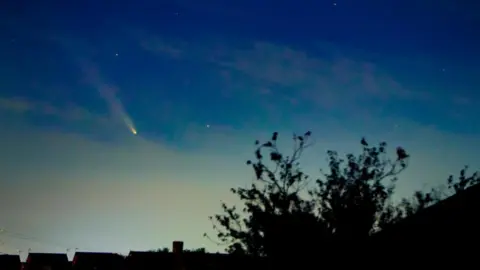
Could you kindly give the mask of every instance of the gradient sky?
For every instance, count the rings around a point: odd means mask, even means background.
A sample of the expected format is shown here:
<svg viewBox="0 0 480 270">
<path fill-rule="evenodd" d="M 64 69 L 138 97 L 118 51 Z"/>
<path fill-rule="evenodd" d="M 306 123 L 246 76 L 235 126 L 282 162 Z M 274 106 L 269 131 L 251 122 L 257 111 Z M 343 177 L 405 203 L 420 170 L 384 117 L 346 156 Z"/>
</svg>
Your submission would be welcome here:
<svg viewBox="0 0 480 270">
<path fill-rule="evenodd" d="M 412 154 L 411 166 L 400 178 L 398 196 L 408 196 L 414 190 L 437 185 L 467 164 L 480 170 L 480 90 L 480 17 L 478 1 L 349 0 L 327 1 L 195 0 L 145 1 L 51 1 L 3 1 L 0 5 L 0 167 L 1 174 L 0 205 L 0 252 L 34 251 L 65 252 L 66 248 L 100 251 L 124 252 L 170 246 L 173 240 L 184 240 L 187 248 L 205 247 L 212 251 L 222 249 L 202 237 L 203 232 L 212 232 L 208 216 L 219 212 L 221 200 L 236 202 L 227 189 L 251 183 L 253 174 L 244 161 L 253 156 L 253 140 L 265 138 L 273 131 L 279 131 L 283 145 L 288 146 L 292 133 L 312 130 L 316 143 L 304 158 L 304 169 L 314 174 L 326 164 L 323 153 L 328 149 L 359 152 L 359 138 L 365 136 L 373 142 L 384 140 L 392 147 L 403 146 Z M 130 118 L 138 131 L 137 137 L 129 131 L 125 118 Z"/>
</svg>

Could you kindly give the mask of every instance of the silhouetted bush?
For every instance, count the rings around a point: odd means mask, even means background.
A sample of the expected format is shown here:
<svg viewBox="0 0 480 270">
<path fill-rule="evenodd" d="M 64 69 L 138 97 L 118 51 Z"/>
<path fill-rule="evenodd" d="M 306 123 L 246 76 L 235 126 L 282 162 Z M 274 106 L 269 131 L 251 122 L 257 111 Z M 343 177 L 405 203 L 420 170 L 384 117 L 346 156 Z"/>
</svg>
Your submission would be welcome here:
<svg viewBox="0 0 480 270">
<path fill-rule="evenodd" d="M 269 141 L 262 143 L 256 141 L 255 159 L 246 162 L 253 170 L 257 180 L 248 188 L 232 188 L 231 191 L 239 197 L 243 203 L 241 211 L 222 202 L 223 213 L 210 217 L 217 232 L 218 244 L 226 245 L 226 250 L 231 253 L 284 258 L 306 257 L 306 254 L 326 254 L 335 247 L 341 248 L 346 251 L 359 248 L 371 234 L 443 199 L 480 181 L 477 172 L 467 178 L 466 169 L 462 170 L 458 178 L 449 177 L 447 190 L 438 188 L 428 192 L 417 191 L 411 199 L 405 199 L 395 205 L 392 200 L 398 175 L 407 168 L 410 157 L 402 147 L 396 147 L 395 159 L 389 158 L 385 141 L 373 146 L 364 139 L 360 141 L 361 151 L 358 155 L 351 154 L 341 157 L 336 151 L 327 151 L 327 157 L 329 170 L 321 173 L 321 177 L 313 181 L 300 169 L 299 158 L 310 145 L 311 133 L 307 132 L 302 136 L 293 136 L 294 149 L 292 153 L 286 157 L 277 147 L 278 133 L 274 132 Z M 347 243 L 355 246 L 346 247 Z"/>
</svg>

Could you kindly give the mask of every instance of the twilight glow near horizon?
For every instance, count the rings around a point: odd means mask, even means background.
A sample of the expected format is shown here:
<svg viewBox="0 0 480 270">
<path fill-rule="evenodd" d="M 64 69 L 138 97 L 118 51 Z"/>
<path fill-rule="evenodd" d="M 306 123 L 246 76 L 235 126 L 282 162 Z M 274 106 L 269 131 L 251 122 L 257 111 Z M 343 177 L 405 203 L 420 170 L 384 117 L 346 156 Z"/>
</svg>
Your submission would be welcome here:
<svg viewBox="0 0 480 270">
<path fill-rule="evenodd" d="M 412 155 L 410 167 L 399 177 L 398 196 L 409 196 L 413 191 L 438 185 L 467 165 L 473 170 L 480 170 L 480 52 L 480 27 L 479 4 L 475 1 L 415 1 L 411 0 L 359 1 L 219 1 L 173 0 L 122 2 L 109 5 L 96 1 L 50 1 L 56 5 L 37 1 L 11 1 L 0 4 L 0 184 L 0 252 L 64 252 L 67 248 L 74 250 L 122 252 L 169 247 L 174 240 L 183 240 L 187 249 L 204 247 L 212 251 L 223 250 L 201 235 L 213 232 L 208 216 L 220 212 L 220 201 L 237 202 L 228 189 L 250 184 L 254 174 L 244 161 L 253 157 L 253 141 L 266 139 L 275 130 L 285 150 L 290 151 L 291 133 L 311 130 L 316 143 L 305 155 L 303 165 L 306 171 L 318 177 L 318 169 L 326 165 L 325 152 L 330 149 L 343 153 L 360 151 L 359 140 L 363 135 L 371 142 L 387 141 L 391 149 L 401 145 Z"/>
</svg>

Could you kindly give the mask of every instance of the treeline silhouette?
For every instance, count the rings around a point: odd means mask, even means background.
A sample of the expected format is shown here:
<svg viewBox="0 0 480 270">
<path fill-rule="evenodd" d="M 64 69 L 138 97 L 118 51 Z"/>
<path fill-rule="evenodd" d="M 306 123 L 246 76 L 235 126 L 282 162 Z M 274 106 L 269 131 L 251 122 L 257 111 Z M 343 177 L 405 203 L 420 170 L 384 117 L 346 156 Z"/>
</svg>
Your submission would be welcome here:
<svg viewBox="0 0 480 270">
<path fill-rule="evenodd" d="M 342 156 L 333 150 L 326 153 L 328 170 L 322 171 L 316 179 L 302 172 L 300 159 L 305 150 L 312 145 L 310 132 L 293 137 L 293 151 L 287 155 L 281 152 L 277 144 L 279 134 L 275 132 L 267 142 L 255 141 L 254 159 L 246 162 L 252 168 L 256 179 L 249 188 L 232 188 L 231 191 L 239 197 L 242 203 L 240 208 L 222 203 L 223 212 L 210 217 L 217 233 L 215 237 L 205 234 L 208 239 L 226 247 L 227 254 L 211 254 L 202 249 L 184 250 L 182 242 L 174 242 L 171 253 L 167 247 L 148 252 L 132 252 L 126 257 L 115 254 L 76 253 L 75 259 L 69 264 L 65 254 L 50 255 L 31 254 L 23 269 L 92 269 L 136 269 L 286 269 L 344 267 L 409 267 L 416 266 L 464 268 L 477 261 L 480 221 L 480 178 L 477 172 L 468 175 L 467 167 L 460 170 L 459 175 L 448 177 L 445 185 L 426 191 L 418 191 L 396 203 L 393 198 L 398 177 L 408 167 L 411 157 L 403 147 L 397 147 L 393 155 L 388 155 L 386 142 L 371 145 L 366 139 L 360 139 L 360 153 Z M 0 269 L 19 269 L 7 267 L 2 262 L 18 260 L 1 256 Z M 55 267 L 49 262 L 60 261 Z M 437 168 L 425 168 L 426 172 Z"/>
<path fill-rule="evenodd" d="M 287 154 L 282 153 L 277 145 L 279 134 L 275 131 L 269 140 L 262 143 L 257 139 L 254 159 L 246 162 L 252 168 L 256 179 L 249 188 L 232 188 L 231 192 L 243 202 L 240 208 L 222 203 L 223 212 L 211 217 L 217 236 L 204 235 L 211 240 L 226 246 L 226 251 L 231 254 L 240 254 L 269 258 L 276 268 L 282 268 L 294 264 L 298 267 L 321 267 L 322 263 L 348 264 L 352 260 L 370 267 L 373 260 L 383 258 L 408 259 L 408 256 L 391 257 L 394 251 L 402 254 L 432 252 L 447 250 L 451 254 L 455 251 L 444 245 L 462 245 L 468 240 L 479 239 L 474 224 L 480 225 L 470 217 L 478 217 L 478 199 L 458 200 L 455 208 L 448 204 L 442 208 L 430 207 L 454 195 L 459 195 L 480 182 L 478 172 L 468 175 L 466 167 L 461 170 L 458 177 L 449 176 L 445 185 L 426 191 L 417 191 L 409 198 L 404 198 L 398 203 L 393 200 L 398 177 L 407 167 L 412 158 L 403 147 L 397 147 L 393 156 L 388 155 L 386 142 L 371 145 L 365 138 L 361 139 L 359 153 L 342 156 L 335 151 L 326 151 L 328 170 L 322 171 L 316 179 L 302 172 L 300 158 L 304 151 L 312 145 L 310 132 L 293 136 L 293 151 Z M 430 218 L 410 218 L 424 215 Z M 437 168 L 425 168 L 426 172 Z M 428 231 L 435 233 L 425 237 Z"/>
</svg>

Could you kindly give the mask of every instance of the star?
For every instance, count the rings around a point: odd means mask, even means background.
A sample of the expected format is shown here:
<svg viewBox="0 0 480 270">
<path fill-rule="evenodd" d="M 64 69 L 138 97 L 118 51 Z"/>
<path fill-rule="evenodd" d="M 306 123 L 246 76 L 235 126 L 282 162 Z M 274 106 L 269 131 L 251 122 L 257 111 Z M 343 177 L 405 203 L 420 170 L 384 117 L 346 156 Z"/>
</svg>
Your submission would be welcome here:
<svg viewBox="0 0 480 270">
<path fill-rule="evenodd" d="M 338 4 L 335 2 L 334 1 L 333 6 L 336 6 Z"/>
<path fill-rule="evenodd" d="M 115 53 L 115 55 L 117 58 L 119 54 L 117 53 Z"/>
<path fill-rule="evenodd" d="M 206 128 L 210 128 L 210 125 L 208 124 L 207 123 Z"/>
</svg>

